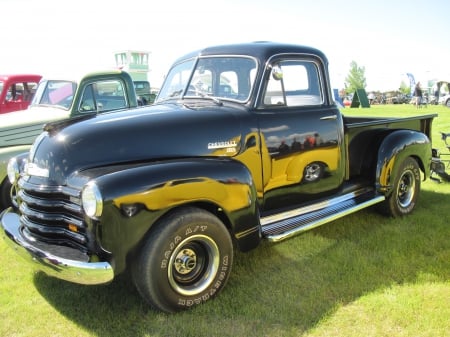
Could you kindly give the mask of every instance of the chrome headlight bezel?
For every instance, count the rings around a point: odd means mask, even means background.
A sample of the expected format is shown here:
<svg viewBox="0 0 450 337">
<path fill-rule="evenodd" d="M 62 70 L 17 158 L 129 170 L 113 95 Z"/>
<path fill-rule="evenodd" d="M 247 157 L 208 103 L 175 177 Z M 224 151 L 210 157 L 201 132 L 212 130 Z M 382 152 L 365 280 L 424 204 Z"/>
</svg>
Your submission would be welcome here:
<svg viewBox="0 0 450 337">
<path fill-rule="evenodd" d="M 103 207 L 103 199 L 99 188 L 95 182 L 91 181 L 84 186 L 82 192 L 81 196 L 82 206 L 84 211 L 87 216 L 93 219 L 96 219 L 102 215 Z"/>
</svg>

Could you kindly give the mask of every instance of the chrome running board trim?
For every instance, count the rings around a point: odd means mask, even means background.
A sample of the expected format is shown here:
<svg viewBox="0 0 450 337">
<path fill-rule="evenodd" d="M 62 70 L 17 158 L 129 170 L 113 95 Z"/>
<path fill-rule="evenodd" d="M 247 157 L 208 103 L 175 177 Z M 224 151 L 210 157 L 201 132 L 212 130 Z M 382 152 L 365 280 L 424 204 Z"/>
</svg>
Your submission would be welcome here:
<svg viewBox="0 0 450 337">
<path fill-rule="evenodd" d="M 272 242 L 278 242 L 342 217 L 381 202 L 385 200 L 385 196 L 376 194 L 373 189 L 361 189 L 335 198 L 305 207 L 274 215 L 261 218 L 262 231 L 263 237 Z"/>
</svg>

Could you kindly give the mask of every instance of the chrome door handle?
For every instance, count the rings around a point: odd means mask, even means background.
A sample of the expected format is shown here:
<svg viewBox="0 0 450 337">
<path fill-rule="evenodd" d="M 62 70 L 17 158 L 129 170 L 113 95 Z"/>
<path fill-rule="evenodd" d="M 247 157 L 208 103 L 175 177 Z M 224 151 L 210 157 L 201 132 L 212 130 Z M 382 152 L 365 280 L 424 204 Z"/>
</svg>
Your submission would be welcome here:
<svg viewBox="0 0 450 337">
<path fill-rule="evenodd" d="M 331 115 L 329 116 L 321 117 L 320 120 L 336 120 L 337 118 L 337 116 L 335 115 Z"/>
</svg>

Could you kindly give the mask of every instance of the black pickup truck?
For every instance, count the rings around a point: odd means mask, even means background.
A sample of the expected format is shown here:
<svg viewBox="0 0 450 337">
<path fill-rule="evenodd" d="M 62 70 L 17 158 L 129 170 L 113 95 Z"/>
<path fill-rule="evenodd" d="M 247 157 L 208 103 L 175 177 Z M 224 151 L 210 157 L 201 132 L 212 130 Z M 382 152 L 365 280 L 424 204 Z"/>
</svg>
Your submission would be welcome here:
<svg viewBox="0 0 450 337">
<path fill-rule="evenodd" d="M 234 250 L 249 251 L 265 240 L 277 242 L 372 205 L 389 216 L 403 216 L 412 212 L 418 199 L 421 181 L 430 175 L 431 149 L 430 138 L 433 115 L 398 119 L 342 116 L 333 99 L 329 78 L 327 57 L 320 51 L 311 47 L 264 42 L 210 47 L 187 55 L 177 60 L 168 73 L 154 105 L 128 111 L 86 116 L 83 120 L 61 122 L 48 125 L 27 154 L 13 158 L 8 165 L 8 176 L 16 191 L 15 207 L 8 208 L 1 214 L 0 223 L 6 241 L 19 253 L 48 275 L 80 284 L 105 284 L 129 268 L 135 284 L 143 298 L 154 308 L 168 312 L 186 309 L 215 297 L 224 287 L 232 269 Z"/>
</svg>

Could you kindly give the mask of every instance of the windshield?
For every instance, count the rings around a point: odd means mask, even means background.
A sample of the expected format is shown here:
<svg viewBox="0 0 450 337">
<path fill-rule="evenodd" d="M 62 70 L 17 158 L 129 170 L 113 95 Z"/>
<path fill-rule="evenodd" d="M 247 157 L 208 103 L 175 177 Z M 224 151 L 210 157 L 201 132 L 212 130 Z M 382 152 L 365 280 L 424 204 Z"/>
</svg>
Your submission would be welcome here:
<svg viewBox="0 0 450 337">
<path fill-rule="evenodd" d="M 42 81 L 39 85 L 37 89 L 36 93 L 31 104 L 34 105 L 52 105 L 63 108 L 68 109 L 71 107 L 75 91 L 76 91 L 77 85 L 76 83 L 68 81 L 58 81 L 50 80 L 48 81 Z"/>
<path fill-rule="evenodd" d="M 228 99 L 243 102 L 248 100 L 254 84 L 257 64 L 253 58 L 245 57 L 206 57 L 200 58 L 195 65 L 196 59 L 191 59 L 176 65 L 172 68 L 166 78 L 157 98 L 157 102 L 173 98 L 187 98 L 210 97 Z"/>
</svg>

